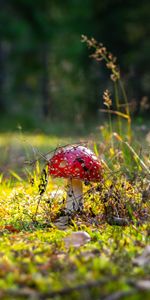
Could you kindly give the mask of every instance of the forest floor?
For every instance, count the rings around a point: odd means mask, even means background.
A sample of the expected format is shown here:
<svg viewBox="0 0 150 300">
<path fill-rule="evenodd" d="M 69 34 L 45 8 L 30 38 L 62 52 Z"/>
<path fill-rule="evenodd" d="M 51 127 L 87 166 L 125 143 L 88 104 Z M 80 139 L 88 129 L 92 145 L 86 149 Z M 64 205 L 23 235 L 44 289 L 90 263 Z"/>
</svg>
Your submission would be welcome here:
<svg viewBox="0 0 150 300">
<path fill-rule="evenodd" d="M 83 140 L 53 137 L 47 137 L 43 135 L 1 134 L 0 139 L 1 150 L 0 167 L 1 174 L 0 179 L 0 299 L 40 299 L 61 299 L 88 300 L 92 299 L 101 300 L 115 300 L 122 299 L 135 300 L 150 299 L 150 200 L 150 184 L 148 173 L 142 170 L 140 163 L 148 164 L 149 160 L 149 150 L 144 151 L 144 158 L 140 159 L 135 169 L 137 173 L 129 176 L 128 168 L 118 167 L 122 162 L 121 158 L 116 164 L 116 152 L 112 152 L 112 147 L 103 149 L 104 154 L 108 150 L 108 156 L 105 160 L 110 169 L 112 165 L 110 161 L 116 165 L 112 173 L 108 167 L 102 182 L 84 187 L 84 211 L 67 216 L 64 212 L 65 196 L 64 180 L 49 178 L 49 182 L 45 192 L 42 197 L 36 214 L 37 205 L 40 198 L 38 187 L 40 183 L 42 167 L 40 161 L 46 153 L 60 146 L 75 142 L 83 142 Z M 93 150 L 97 153 L 102 149 L 102 145 L 94 146 Z M 91 147 L 92 142 L 88 145 Z"/>
</svg>

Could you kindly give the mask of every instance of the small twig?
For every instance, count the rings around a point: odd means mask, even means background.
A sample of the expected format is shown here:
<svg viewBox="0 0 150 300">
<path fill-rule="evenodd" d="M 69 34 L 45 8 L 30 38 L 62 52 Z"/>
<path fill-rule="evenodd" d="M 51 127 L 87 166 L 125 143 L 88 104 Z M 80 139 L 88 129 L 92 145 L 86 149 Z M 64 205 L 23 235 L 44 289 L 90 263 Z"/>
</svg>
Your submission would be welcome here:
<svg viewBox="0 0 150 300">
<path fill-rule="evenodd" d="M 150 170 L 139 156 L 131 146 L 131 144 L 130 146 L 128 142 L 124 142 L 124 143 L 129 149 L 134 156 L 139 162 L 144 169 L 149 173 L 147 174 L 150 174 Z"/>
<path fill-rule="evenodd" d="M 86 142 L 77 142 L 72 145 L 73 144 L 67 144 L 60 146 L 57 147 L 53 150 L 49 151 L 44 154 L 41 153 L 37 147 L 36 150 L 37 154 L 38 152 L 39 157 L 33 160 L 27 161 L 24 162 L 24 163 L 29 165 L 33 165 L 39 160 L 44 159 L 44 161 L 49 162 L 49 158 L 46 157 L 50 154 L 54 154 L 53 155 L 58 151 L 63 148 L 65 148 L 69 146 L 85 145 L 89 142 L 84 141 Z M 33 152 L 35 153 L 35 147 Z M 33 147 L 31 144 L 30 146 L 33 148 Z"/>
<path fill-rule="evenodd" d="M 44 193 L 46 190 L 46 189 L 48 182 L 48 171 L 47 167 L 48 169 L 47 165 L 42 171 L 41 177 L 40 179 L 40 183 L 38 187 L 39 189 L 39 198 L 37 203 L 36 210 L 34 216 L 35 221 L 36 219 L 36 218 L 39 206 L 40 203 Z"/>
<path fill-rule="evenodd" d="M 37 203 L 36 210 L 34 216 L 34 220 L 36 220 L 36 218 L 38 211 L 39 205 L 43 196 L 43 195 L 44 194 L 40 195 Z"/>
</svg>

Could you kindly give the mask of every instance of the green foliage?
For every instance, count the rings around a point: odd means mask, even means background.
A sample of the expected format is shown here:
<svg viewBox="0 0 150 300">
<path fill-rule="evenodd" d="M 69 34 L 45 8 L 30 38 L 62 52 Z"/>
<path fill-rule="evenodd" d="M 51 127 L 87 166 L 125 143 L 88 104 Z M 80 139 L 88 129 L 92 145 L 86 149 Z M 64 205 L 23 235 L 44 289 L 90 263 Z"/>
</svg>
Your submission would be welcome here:
<svg viewBox="0 0 150 300">
<path fill-rule="evenodd" d="M 105 152 L 105 162 L 107 166 L 102 182 L 84 187 L 84 209 L 82 213 L 73 215 L 63 230 L 58 229 L 56 225 L 58 220 L 63 213 L 65 196 L 64 181 L 50 178 L 46 190 L 41 199 L 39 193 L 40 178 L 43 166 L 38 161 L 33 169 L 26 165 L 27 173 L 15 171 L 9 156 L 10 173 L 9 177 L 1 176 L 0 187 L 0 283 L 2 299 L 24 299 L 28 298 L 45 299 L 53 298 L 58 299 L 103 299 L 121 292 L 122 298 L 136 300 L 144 298 L 148 300 L 150 292 L 145 289 L 141 290 L 138 286 L 140 280 L 146 281 L 149 277 L 149 264 L 138 265 L 134 261 L 144 250 L 149 243 L 149 226 L 148 217 L 150 212 L 149 201 L 149 194 L 147 189 L 148 179 L 140 168 L 135 179 L 127 176 L 123 169 L 124 161 L 116 159 L 116 155 L 110 145 L 110 150 Z M 26 158 L 32 160 L 27 144 L 31 144 L 35 151 L 37 146 L 41 151 L 42 156 L 49 149 L 53 149 L 60 144 L 67 144 L 67 140 L 60 140 L 55 137 L 48 137 L 41 135 L 34 137 L 21 134 L 20 139 L 25 141 L 26 148 L 24 154 Z M 91 238 L 89 243 L 77 247 L 65 245 L 65 240 L 73 231 L 87 231 Z M 13 146 L 13 155 L 16 153 L 19 164 L 19 157 L 22 152 L 21 145 L 13 141 L 20 140 L 18 136 L 11 137 L 2 135 L 1 144 L 5 150 Z M 95 144 L 94 148 L 98 156 L 100 144 Z M 40 201 L 36 217 L 35 215 L 39 198 Z M 110 164 L 115 158 L 115 164 Z M 119 223 L 115 223 L 119 216 Z M 112 168 L 112 172 L 107 168 Z"/>
</svg>

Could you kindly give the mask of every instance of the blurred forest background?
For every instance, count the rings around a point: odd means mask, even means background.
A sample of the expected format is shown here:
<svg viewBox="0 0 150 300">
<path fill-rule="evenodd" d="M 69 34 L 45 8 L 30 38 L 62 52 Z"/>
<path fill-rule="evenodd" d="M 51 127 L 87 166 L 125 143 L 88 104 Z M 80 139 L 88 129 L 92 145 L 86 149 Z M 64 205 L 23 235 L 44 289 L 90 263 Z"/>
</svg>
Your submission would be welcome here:
<svg viewBox="0 0 150 300">
<path fill-rule="evenodd" d="M 102 96 L 104 89 L 109 88 L 113 92 L 108 72 L 103 65 L 97 63 L 88 56 L 90 52 L 81 41 L 81 34 L 92 36 L 105 45 L 117 58 L 125 84 L 131 109 L 134 115 L 139 121 L 149 113 L 150 79 L 150 63 L 149 59 L 150 47 L 150 0 L 108 0 L 102 1 L 89 0 L 1 0 L 0 15 L 0 38 L 0 127 L 1 131 L 17 129 L 19 123 L 24 130 L 41 129 L 51 133 L 52 126 L 63 129 L 64 124 L 71 124 L 71 128 L 76 127 L 81 129 L 103 118 L 98 109 L 103 106 Z"/>
</svg>

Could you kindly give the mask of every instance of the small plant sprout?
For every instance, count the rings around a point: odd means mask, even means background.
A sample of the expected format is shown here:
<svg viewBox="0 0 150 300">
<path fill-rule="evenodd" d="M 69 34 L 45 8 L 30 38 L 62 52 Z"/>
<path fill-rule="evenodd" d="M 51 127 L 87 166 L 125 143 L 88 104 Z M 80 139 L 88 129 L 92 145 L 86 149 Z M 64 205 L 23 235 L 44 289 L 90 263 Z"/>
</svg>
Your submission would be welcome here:
<svg viewBox="0 0 150 300">
<path fill-rule="evenodd" d="M 82 181 L 88 181 L 97 182 L 101 180 L 102 176 L 102 166 L 99 160 L 91 150 L 83 146 L 79 145 L 70 145 L 65 147 L 59 148 L 49 160 L 48 165 L 49 174 L 55 177 L 68 178 L 67 191 L 66 206 L 67 210 L 71 211 L 75 211 L 79 210 L 83 208 L 83 186 Z"/>
</svg>

